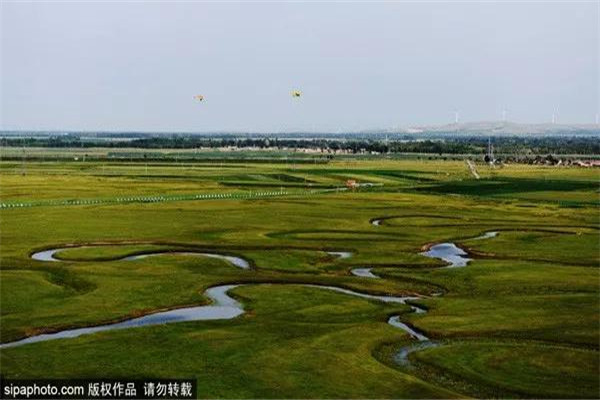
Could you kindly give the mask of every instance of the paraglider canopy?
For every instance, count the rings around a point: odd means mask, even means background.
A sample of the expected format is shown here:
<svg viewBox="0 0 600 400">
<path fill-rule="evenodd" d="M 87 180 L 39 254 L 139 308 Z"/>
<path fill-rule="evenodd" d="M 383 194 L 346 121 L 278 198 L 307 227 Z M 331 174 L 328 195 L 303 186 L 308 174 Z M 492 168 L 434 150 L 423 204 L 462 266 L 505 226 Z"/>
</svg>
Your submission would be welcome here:
<svg viewBox="0 0 600 400">
<path fill-rule="evenodd" d="M 302 96 L 302 92 L 298 90 L 293 90 L 291 93 L 292 97 L 297 98 L 301 97 Z"/>
<path fill-rule="evenodd" d="M 195 94 L 194 99 L 198 101 L 202 101 L 204 100 L 204 96 L 200 95 L 196 95 Z"/>
</svg>

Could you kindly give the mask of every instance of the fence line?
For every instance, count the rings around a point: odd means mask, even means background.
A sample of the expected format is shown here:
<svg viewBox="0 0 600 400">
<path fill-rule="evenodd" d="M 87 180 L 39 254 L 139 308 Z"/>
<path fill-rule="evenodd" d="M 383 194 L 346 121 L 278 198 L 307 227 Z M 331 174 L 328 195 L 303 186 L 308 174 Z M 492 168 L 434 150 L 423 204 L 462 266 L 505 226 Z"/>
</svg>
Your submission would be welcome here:
<svg viewBox="0 0 600 400">
<path fill-rule="evenodd" d="M 318 189 L 298 191 L 269 191 L 247 192 L 220 193 L 204 194 L 172 195 L 121 196 L 113 198 L 93 199 L 42 200 L 31 202 L 6 202 L 0 203 L 0 209 L 9 209 L 50 206 L 102 205 L 108 205 L 138 203 L 152 203 L 174 201 L 192 201 L 222 199 L 245 199 L 288 196 L 317 194 L 346 191 L 347 187 L 338 187 L 329 189 Z"/>
</svg>

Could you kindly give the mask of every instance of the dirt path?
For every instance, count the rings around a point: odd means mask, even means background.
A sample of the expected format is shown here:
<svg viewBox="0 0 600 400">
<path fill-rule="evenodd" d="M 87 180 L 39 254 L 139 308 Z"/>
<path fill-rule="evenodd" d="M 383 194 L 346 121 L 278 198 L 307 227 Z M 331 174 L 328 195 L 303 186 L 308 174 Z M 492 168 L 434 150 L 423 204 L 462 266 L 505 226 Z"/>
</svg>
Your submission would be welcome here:
<svg viewBox="0 0 600 400">
<path fill-rule="evenodd" d="M 473 162 L 469 160 L 466 161 L 466 162 L 472 175 L 477 179 L 480 179 L 480 176 L 477 171 Z"/>
</svg>

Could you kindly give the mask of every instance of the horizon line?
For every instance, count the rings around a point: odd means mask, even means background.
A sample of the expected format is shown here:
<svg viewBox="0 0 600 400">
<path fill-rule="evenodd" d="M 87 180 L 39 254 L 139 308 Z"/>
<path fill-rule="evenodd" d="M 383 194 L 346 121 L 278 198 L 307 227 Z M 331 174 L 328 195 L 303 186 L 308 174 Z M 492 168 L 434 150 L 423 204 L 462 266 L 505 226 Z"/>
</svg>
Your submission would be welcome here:
<svg viewBox="0 0 600 400">
<path fill-rule="evenodd" d="M 561 128 L 577 128 L 592 129 L 596 127 L 600 130 L 600 124 L 594 122 L 554 123 L 550 121 L 544 122 L 523 122 L 496 120 L 476 120 L 478 121 L 452 122 L 437 124 L 399 125 L 394 127 L 380 128 L 343 129 L 338 127 L 337 131 L 329 129 L 317 130 L 319 129 L 294 130 L 251 130 L 229 129 L 191 130 L 187 129 L 159 130 L 113 129 L 102 129 L 84 128 L 85 129 L 71 128 L 0 128 L 0 132 L 20 132 L 43 133 L 144 133 L 148 134 L 169 133 L 200 134 L 221 134 L 225 133 L 234 134 L 278 134 L 301 133 L 325 133 L 330 134 L 365 133 L 394 133 L 415 134 L 427 132 L 428 129 L 437 129 L 446 127 L 450 128 L 484 123 L 491 124 L 521 126 L 543 126 Z M 421 129 L 423 132 L 400 132 L 404 129 L 406 130 L 415 129 Z"/>
</svg>

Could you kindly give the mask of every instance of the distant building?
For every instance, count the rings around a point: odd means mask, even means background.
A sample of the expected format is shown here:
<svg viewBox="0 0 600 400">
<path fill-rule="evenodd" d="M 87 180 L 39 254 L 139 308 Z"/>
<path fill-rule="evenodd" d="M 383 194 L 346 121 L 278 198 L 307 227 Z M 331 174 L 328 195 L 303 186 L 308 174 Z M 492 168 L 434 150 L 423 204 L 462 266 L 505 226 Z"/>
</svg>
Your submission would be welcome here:
<svg viewBox="0 0 600 400">
<path fill-rule="evenodd" d="M 574 164 L 581 167 L 587 167 L 585 168 L 594 167 L 600 167 L 600 160 L 591 160 L 585 161 L 577 160 L 573 162 L 575 163 Z"/>
<path fill-rule="evenodd" d="M 346 180 L 346 187 L 350 189 L 354 189 L 358 187 L 360 185 L 355 181 L 357 180 L 350 179 L 348 180 Z"/>
</svg>

